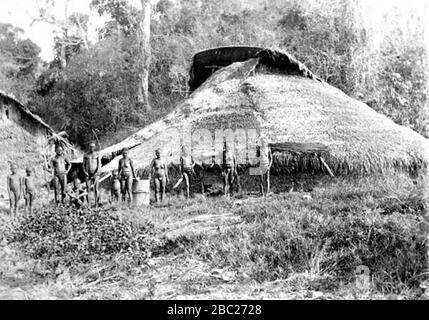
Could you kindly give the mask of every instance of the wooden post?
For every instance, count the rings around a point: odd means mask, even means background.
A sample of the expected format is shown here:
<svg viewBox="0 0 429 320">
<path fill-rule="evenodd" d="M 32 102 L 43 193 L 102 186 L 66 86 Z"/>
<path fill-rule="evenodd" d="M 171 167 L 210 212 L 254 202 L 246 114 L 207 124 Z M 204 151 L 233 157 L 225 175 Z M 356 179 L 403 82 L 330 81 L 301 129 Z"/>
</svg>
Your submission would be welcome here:
<svg viewBox="0 0 429 320">
<path fill-rule="evenodd" d="M 322 157 L 319 156 L 319 158 L 321 162 L 327 170 L 330 176 L 333 177 L 334 177 L 334 175 L 329 167 Z"/>
<path fill-rule="evenodd" d="M 111 173 L 109 173 L 103 177 L 99 180 L 99 184 L 100 183 L 105 180 L 111 176 Z"/>
<path fill-rule="evenodd" d="M 173 190 L 177 188 L 182 182 L 183 181 L 183 177 L 181 177 L 173 187 Z"/>
</svg>

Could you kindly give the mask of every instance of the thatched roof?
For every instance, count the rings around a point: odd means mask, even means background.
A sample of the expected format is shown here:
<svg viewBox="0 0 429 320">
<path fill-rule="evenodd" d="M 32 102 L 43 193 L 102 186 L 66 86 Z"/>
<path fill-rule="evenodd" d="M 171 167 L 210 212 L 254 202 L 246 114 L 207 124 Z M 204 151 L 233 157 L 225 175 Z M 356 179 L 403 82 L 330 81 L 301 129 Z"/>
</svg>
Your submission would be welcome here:
<svg viewBox="0 0 429 320">
<path fill-rule="evenodd" d="M 2 90 L 0 90 L 0 96 L 14 103 L 14 104 L 20 111 L 28 116 L 34 122 L 45 128 L 50 132 L 54 132 L 54 130 L 45 122 L 38 116 L 29 111 L 21 101 L 16 98 L 13 94 L 9 94 Z"/>
<path fill-rule="evenodd" d="M 28 119 L 37 125 L 44 127 L 47 131 L 49 136 L 47 139 L 49 148 L 49 144 L 59 144 L 65 149 L 67 153 L 74 157 L 78 156 L 82 153 L 74 147 L 66 138 L 66 132 L 56 133 L 54 129 L 45 122 L 37 115 L 33 114 L 23 103 L 12 94 L 9 94 L 2 90 L 0 90 L 0 96 L 8 101 L 13 103 L 15 107 L 28 117 Z"/>
<path fill-rule="evenodd" d="M 175 129 L 184 129 L 192 131 L 198 128 L 204 128 L 212 131 L 221 128 L 255 128 L 273 144 L 286 142 L 299 143 L 319 143 L 329 148 L 329 154 L 324 158 L 335 174 L 362 174 L 383 171 L 390 168 L 411 171 L 427 166 L 429 151 L 429 141 L 409 128 L 396 124 L 385 116 L 378 113 L 365 104 L 350 97 L 341 91 L 319 80 L 301 63 L 286 53 L 267 49 L 258 52 L 255 57 L 243 62 L 237 62 L 216 71 L 169 115 L 147 127 L 120 143 L 103 150 L 101 154 L 111 154 L 125 147 L 131 148 L 130 155 L 139 167 L 145 167 L 149 164 L 155 149 L 159 147 L 168 161 L 177 164 L 180 156 L 180 138 Z M 317 158 L 310 154 L 292 154 L 277 151 L 275 155 L 275 167 L 279 170 L 284 167 L 296 166 L 301 170 L 324 170 Z M 196 146 L 203 154 L 208 154 L 204 161 L 210 164 L 212 147 L 202 143 Z M 117 167 L 118 156 L 102 170 L 107 171 Z"/>
<path fill-rule="evenodd" d="M 303 64 L 290 55 L 273 50 L 261 48 L 262 47 L 237 46 L 230 46 L 226 47 L 220 47 L 208 49 L 200 52 L 194 55 L 189 74 L 189 86 L 191 91 L 193 91 L 206 81 L 214 72 L 231 64 L 237 62 L 243 62 L 253 58 L 259 58 L 260 62 L 261 63 L 267 66 L 273 66 L 276 68 L 282 68 L 290 74 L 299 74 L 313 78 L 314 76 Z"/>
</svg>

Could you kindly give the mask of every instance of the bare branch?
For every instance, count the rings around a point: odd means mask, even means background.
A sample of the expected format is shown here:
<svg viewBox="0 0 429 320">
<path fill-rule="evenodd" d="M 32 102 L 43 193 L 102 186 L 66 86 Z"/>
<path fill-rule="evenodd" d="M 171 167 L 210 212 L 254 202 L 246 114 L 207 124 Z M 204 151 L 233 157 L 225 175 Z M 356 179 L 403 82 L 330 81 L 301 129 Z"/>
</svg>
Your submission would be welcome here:
<svg viewBox="0 0 429 320">
<path fill-rule="evenodd" d="M 78 25 L 78 27 L 80 31 L 82 39 L 84 43 L 85 48 L 88 50 L 89 48 L 88 43 L 86 37 L 86 33 L 83 28 L 81 23 L 80 18 L 77 14 L 75 14 L 75 18 Z"/>
</svg>

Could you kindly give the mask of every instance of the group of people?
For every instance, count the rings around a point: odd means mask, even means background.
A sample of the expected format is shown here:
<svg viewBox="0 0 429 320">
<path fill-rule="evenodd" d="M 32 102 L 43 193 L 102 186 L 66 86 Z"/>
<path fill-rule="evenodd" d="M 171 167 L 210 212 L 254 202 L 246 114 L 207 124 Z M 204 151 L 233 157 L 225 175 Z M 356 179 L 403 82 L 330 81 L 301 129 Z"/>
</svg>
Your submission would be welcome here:
<svg viewBox="0 0 429 320">
<path fill-rule="evenodd" d="M 37 195 L 37 183 L 34 176 L 34 169 L 30 167 L 25 168 L 26 175 L 22 178 L 18 173 L 18 164 L 12 163 L 10 167 L 11 174 L 7 176 L 7 188 L 10 205 L 10 211 L 13 216 L 18 214 L 19 203 L 22 197 L 25 199 L 25 211 L 28 213 L 32 213 L 33 209 L 33 205 Z M 55 193 L 55 199 L 58 199 L 58 195 L 61 194 L 62 202 L 64 204 L 67 193 L 67 176 L 71 168 L 71 163 L 65 155 L 61 146 L 57 146 L 55 150 L 55 156 L 50 159 L 49 163 L 46 164 L 46 169 L 52 173 Z"/>
<path fill-rule="evenodd" d="M 71 163 L 64 153 L 63 149 L 59 144 L 55 149 L 55 154 L 46 165 L 45 169 L 52 174 L 53 179 L 55 203 L 65 205 L 67 196 L 71 205 L 81 206 L 85 203 L 90 203 L 89 192 L 93 189 L 95 208 L 100 204 L 100 192 L 99 188 L 102 164 L 100 155 L 96 152 L 96 144 L 92 142 L 88 145 L 88 149 L 83 158 L 82 170 L 85 180 L 83 184 L 78 177 L 77 171 L 73 173 L 73 180 L 70 189 L 67 184 L 67 177 L 72 167 Z M 133 161 L 129 156 L 129 150 L 124 148 L 118 164 L 118 169 L 112 171 L 109 182 L 110 188 L 110 202 L 127 201 L 131 202 L 133 198 L 132 190 L 133 180 L 137 179 Z M 9 196 L 11 213 L 17 214 L 19 201 L 23 195 L 25 202 L 25 211 L 31 213 L 36 192 L 36 186 L 32 168 L 26 168 L 26 175 L 23 179 L 17 174 L 18 168 L 16 164 L 10 166 L 11 173 L 7 178 L 7 188 Z M 169 181 L 168 167 L 161 155 L 161 151 L 157 149 L 149 167 L 149 176 L 153 177 L 155 198 L 156 203 L 165 199 L 166 186 Z M 237 160 L 233 151 L 228 144 L 224 143 L 222 173 L 224 185 L 224 194 L 231 197 L 234 183 L 240 185 Z M 257 154 L 259 161 L 260 193 L 265 196 L 270 191 L 270 169 L 272 162 L 272 155 L 266 142 L 257 147 Z M 183 181 L 185 185 L 185 196 L 190 198 L 190 187 L 191 177 L 195 175 L 195 164 L 187 146 L 183 146 L 180 161 L 181 178 L 172 189 L 176 189 Z"/>
<path fill-rule="evenodd" d="M 82 168 L 85 178 L 85 186 L 83 186 L 77 176 L 73 179 L 72 194 L 69 195 L 75 205 L 82 205 L 85 200 L 89 203 L 89 194 L 92 187 L 93 189 L 95 207 L 98 207 L 100 200 L 100 193 L 99 188 L 101 168 L 101 158 L 97 153 L 95 143 L 90 143 L 88 152 L 84 155 L 83 160 Z M 133 182 L 137 177 L 133 161 L 129 156 L 129 149 L 125 147 L 122 151 L 122 156 L 119 160 L 118 164 L 118 168 L 111 172 L 109 183 L 110 187 L 110 201 L 113 202 L 125 201 L 132 202 L 133 198 L 132 188 Z M 155 191 L 155 202 L 162 201 L 165 197 L 165 184 L 169 182 L 168 169 L 166 164 L 161 157 L 160 150 L 155 150 L 155 156 L 150 166 L 152 175 L 154 179 Z M 63 200 L 66 193 L 61 189 L 61 185 L 57 185 L 60 187 Z M 55 197 L 57 200 L 57 193 Z"/>
<path fill-rule="evenodd" d="M 10 210 L 11 214 L 17 215 L 18 211 L 18 205 L 21 198 L 23 196 L 25 200 L 25 206 L 29 213 L 31 213 L 33 208 L 33 203 L 36 189 L 35 184 L 33 177 L 33 172 L 32 168 L 28 167 L 26 169 L 26 176 L 23 178 L 19 176 L 18 171 L 18 166 L 14 163 L 10 165 L 11 174 L 7 176 L 7 188 L 10 204 Z"/>
<path fill-rule="evenodd" d="M 257 168 L 252 168 L 252 174 L 259 177 L 259 184 L 261 195 L 266 196 L 270 191 L 270 170 L 272 165 L 273 159 L 267 140 L 263 137 L 260 144 L 257 147 L 256 153 L 259 160 Z M 239 190 L 241 187 L 239 177 L 237 160 L 233 151 L 227 143 L 224 144 L 222 176 L 223 174 L 224 195 L 228 197 L 232 196 L 234 183 L 238 184 Z"/>
</svg>

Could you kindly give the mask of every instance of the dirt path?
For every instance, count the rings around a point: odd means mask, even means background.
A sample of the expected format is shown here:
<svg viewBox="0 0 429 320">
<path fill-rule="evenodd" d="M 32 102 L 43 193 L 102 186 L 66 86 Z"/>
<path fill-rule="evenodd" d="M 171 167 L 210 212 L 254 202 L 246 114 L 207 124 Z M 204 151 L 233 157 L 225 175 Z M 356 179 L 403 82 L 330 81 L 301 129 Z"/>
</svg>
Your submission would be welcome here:
<svg viewBox="0 0 429 320">
<path fill-rule="evenodd" d="M 190 236 L 197 235 L 202 233 L 207 234 L 213 233 L 221 228 L 230 227 L 237 224 L 241 223 L 242 219 L 238 216 L 231 213 L 225 213 L 216 215 L 210 214 L 206 214 L 195 216 L 185 219 L 171 223 L 165 222 L 165 225 L 169 230 L 162 235 L 169 239 L 174 239 L 183 236 Z"/>
</svg>

